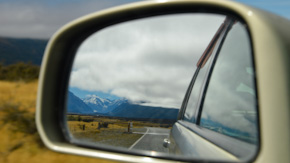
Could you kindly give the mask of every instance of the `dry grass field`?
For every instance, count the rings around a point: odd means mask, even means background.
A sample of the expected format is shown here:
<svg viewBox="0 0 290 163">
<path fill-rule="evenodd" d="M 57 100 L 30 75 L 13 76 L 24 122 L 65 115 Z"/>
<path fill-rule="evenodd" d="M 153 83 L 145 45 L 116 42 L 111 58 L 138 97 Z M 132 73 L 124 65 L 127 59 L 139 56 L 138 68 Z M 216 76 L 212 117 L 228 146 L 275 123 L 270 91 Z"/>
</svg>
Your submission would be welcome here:
<svg viewBox="0 0 290 163">
<path fill-rule="evenodd" d="M 102 128 L 98 129 L 98 122 L 87 122 L 69 121 L 68 123 L 70 130 L 72 134 L 75 138 L 90 142 L 90 143 L 94 143 L 98 144 L 99 143 L 107 145 L 123 147 L 128 148 L 142 136 L 141 134 L 137 134 L 129 133 L 127 131 L 127 127 L 121 127 L 115 124 L 109 124 L 107 128 Z M 82 127 L 85 126 L 84 128 Z"/>
<path fill-rule="evenodd" d="M 128 125 L 129 121 L 120 119 L 102 117 L 84 116 L 78 115 L 67 115 L 69 121 L 67 123 L 68 128 L 72 136 L 80 140 L 87 141 L 91 143 L 99 143 L 112 146 L 115 146 L 128 148 L 136 142 L 142 135 L 141 133 L 146 131 L 145 127 L 162 127 L 161 124 L 157 123 L 137 121 L 132 121 L 133 125 L 132 132 L 128 132 Z"/>
<path fill-rule="evenodd" d="M 84 163 L 97 162 L 102 163 L 113 162 L 111 161 L 103 160 L 59 153 L 54 152 L 44 147 L 42 143 L 36 130 L 34 119 L 35 108 L 35 104 L 37 88 L 37 81 L 27 83 L 23 82 L 10 82 L 0 81 L 0 163 L 40 163 L 62 163 L 66 162 L 75 163 Z"/>
</svg>

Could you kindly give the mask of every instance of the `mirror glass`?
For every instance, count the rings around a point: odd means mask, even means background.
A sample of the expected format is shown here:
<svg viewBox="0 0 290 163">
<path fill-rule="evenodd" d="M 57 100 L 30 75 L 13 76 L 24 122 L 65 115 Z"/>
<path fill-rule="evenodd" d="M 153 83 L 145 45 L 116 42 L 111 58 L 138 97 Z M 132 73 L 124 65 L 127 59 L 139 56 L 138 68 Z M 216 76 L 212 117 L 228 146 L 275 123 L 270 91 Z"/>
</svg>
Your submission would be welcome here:
<svg viewBox="0 0 290 163">
<path fill-rule="evenodd" d="M 187 157 L 195 157 L 196 153 L 192 155 L 182 152 L 182 146 L 177 142 L 174 124 L 176 124 L 182 103 L 192 79 L 198 69 L 202 56 L 220 29 L 220 36 L 216 40 L 210 53 L 203 67 L 206 75 L 214 56 L 218 51 L 218 47 L 229 25 L 221 29 L 222 25 L 226 20 L 226 16 L 222 15 L 206 13 L 186 13 L 157 16 L 125 22 L 107 27 L 94 33 L 81 44 L 77 51 L 71 72 L 68 89 L 66 118 L 67 130 L 71 139 L 97 146 L 115 149 L 121 149 L 134 152 L 149 152 L 153 155 L 177 155 Z M 241 24 L 241 31 L 247 31 Z M 227 157 L 208 157 L 225 159 Z M 195 121 L 189 122 L 195 125 Z M 254 119 L 257 114 L 253 113 Z M 232 157 L 228 159 L 238 159 Z"/>
</svg>

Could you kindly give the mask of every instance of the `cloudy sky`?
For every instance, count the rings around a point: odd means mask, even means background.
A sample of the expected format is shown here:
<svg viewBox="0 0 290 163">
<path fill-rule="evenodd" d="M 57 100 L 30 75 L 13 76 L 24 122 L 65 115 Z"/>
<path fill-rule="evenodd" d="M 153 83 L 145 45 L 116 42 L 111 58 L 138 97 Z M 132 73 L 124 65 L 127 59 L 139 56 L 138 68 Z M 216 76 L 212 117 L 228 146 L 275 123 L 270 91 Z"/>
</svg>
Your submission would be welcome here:
<svg viewBox="0 0 290 163">
<path fill-rule="evenodd" d="M 0 31 L 0 36 L 14 37 L 31 38 L 38 38 L 47 39 L 51 37 L 53 33 L 62 26 L 67 23 L 74 19 L 84 15 L 110 7 L 137 1 L 139 0 L 61 0 L 63 1 L 55 0 L 9 0 L 0 0 L 0 22 L 1 26 Z M 290 4 L 289 0 L 237 0 L 240 2 L 270 11 L 277 14 L 290 19 Z"/>
<path fill-rule="evenodd" d="M 51 37 L 60 27 L 73 20 L 84 15 L 107 8 L 127 3 L 134 2 L 133 0 L 84 0 L 86 1 L 78 0 L 63 0 L 59 1 L 55 0 L 24 0 L 26 1 L 18 0 L 0 0 L 0 36 L 12 37 L 29 38 L 34 38 L 47 39 Z"/>
<path fill-rule="evenodd" d="M 179 14 L 175 15 L 162 16 L 138 20 L 120 24 L 98 31 L 84 42 L 79 49 L 76 56 L 71 77 L 70 86 L 89 91 L 100 91 L 126 98 L 134 102 L 145 101 L 147 105 L 174 107 L 179 108 L 191 78 L 196 67 L 196 63 L 213 36 L 226 17 L 222 15 L 204 14 Z"/>
<path fill-rule="evenodd" d="M 177 106 L 178 102 L 177 98 L 183 97 L 185 89 L 193 72 L 197 54 L 200 55 L 219 25 L 220 21 L 211 21 L 212 25 L 209 25 L 195 17 L 182 17 L 176 18 L 173 17 L 156 20 L 124 24 L 118 27 L 105 30 L 90 38 L 79 52 L 83 54 L 78 56 L 72 75 L 71 85 L 78 88 L 90 91 L 101 91 L 128 98 L 132 100 L 146 100 L 153 104 L 158 105 L 156 101 L 163 101 L 160 103 L 170 106 Z M 29 38 L 48 39 L 62 26 L 78 17 L 110 7 L 138 1 L 138 0 L 66 0 L 59 1 L 54 0 L 0 0 L 0 36 L 22 38 Z M 290 19 L 290 4 L 289 0 L 237 0 L 240 2 L 270 11 Z M 191 24 L 187 20 L 200 22 L 200 26 L 198 27 Z M 208 33 L 195 33 L 193 29 L 198 30 L 202 29 Z M 189 42 L 193 42 L 196 46 L 193 47 Z M 149 26 L 154 26 L 154 30 L 150 29 Z M 87 79 L 86 81 L 77 81 L 81 79 Z M 163 98 L 165 94 L 169 97 Z M 175 21 L 168 21 L 173 18 Z M 184 26 L 193 27 L 190 29 Z M 100 66 L 98 68 L 94 67 L 96 65 Z M 115 36 L 111 33 L 117 33 Z M 81 75 L 87 75 L 86 78 Z M 135 80 L 131 80 L 133 76 Z M 182 89 L 179 85 L 183 85 Z M 94 49 L 91 48 L 93 44 Z"/>
</svg>

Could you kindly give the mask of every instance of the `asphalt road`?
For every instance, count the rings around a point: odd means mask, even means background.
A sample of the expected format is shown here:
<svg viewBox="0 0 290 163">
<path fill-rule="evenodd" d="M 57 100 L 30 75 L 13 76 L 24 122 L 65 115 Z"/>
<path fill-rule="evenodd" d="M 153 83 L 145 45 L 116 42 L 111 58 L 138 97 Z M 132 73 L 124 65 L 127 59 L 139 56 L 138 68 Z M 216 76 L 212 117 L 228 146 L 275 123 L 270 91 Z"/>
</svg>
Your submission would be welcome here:
<svg viewBox="0 0 290 163">
<path fill-rule="evenodd" d="M 129 149 L 133 149 L 146 150 L 159 152 L 168 153 L 168 149 L 163 147 L 163 142 L 164 138 L 168 138 L 170 130 L 168 129 L 160 128 L 146 127 L 146 131 L 144 132 L 132 132 L 135 133 L 144 134 L 141 138 L 136 141 Z"/>
</svg>

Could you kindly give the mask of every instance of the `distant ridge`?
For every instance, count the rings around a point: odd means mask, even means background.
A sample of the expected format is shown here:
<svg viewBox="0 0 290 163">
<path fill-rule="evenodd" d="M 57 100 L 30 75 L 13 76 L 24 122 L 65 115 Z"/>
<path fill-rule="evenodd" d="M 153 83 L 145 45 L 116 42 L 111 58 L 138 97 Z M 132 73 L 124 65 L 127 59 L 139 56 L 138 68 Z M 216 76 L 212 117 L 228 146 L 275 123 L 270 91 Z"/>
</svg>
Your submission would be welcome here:
<svg viewBox="0 0 290 163">
<path fill-rule="evenodd" d="M 29 63 L 40 66 L 43 56 L 45 48 L 47 44 L 48 40 L 32 39 L 22 39 L 14 38 L 0 37 L 0 63 L 5 64 L 3 65 L 8 65 L 20 62 Z"/>
<path fill-rule="evenodd" d="M 94 115 L 108 116 L 113 117 L 137 119 L 155 119 L 172 120 L 176 120 L 179 110 L 175 108 L 165 108 L 161 107 L 145 106 L 141 104 L 143 103 L 138 104 L 132 103 L 129 100 L 125 99 L 111 100 L 94 95 L 90 95 L 83 99 L 81 99 L 74 95 L 73 93 L 69 92 L 68 105 L 68 113 Z"/>
<path fill-rule="evenodd" d="M 174 108 L 152 107 L 154 106 L 145 106 L 137 104 L 125 103 L 123 103 L 123 104 L 116 108 L 107 115 L 109 115 L 115 117 L 132 118 L 136 118 L 155 119 L 177 119 L 177 117 L 179 110 Z"/>
<path fill-rule="evenodd" d="M 93 109 L 93 110 L 98 112 L 99 113 L 107 113 L 113 110 L 120 105 L 124 103 L 127 103 L 128 100 L 124 99 L 120 99 L 112 100 L 106 98 L 102 98 L 96 95 L 87 95 L 86 97 L 81 100 Z"/>
<path fill-rule="evenodd" d="M 71 92 L 69 92 L 68 95 L 68 101 L 67 108 L 68 106 L 67 113 L 71 114 L 69 113 L 78 114 L 90 114 L 94 113 L 93 109 L 91 108 L 87 105 L 79 98 L 76 96 Z"/>
</svg>

